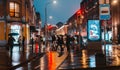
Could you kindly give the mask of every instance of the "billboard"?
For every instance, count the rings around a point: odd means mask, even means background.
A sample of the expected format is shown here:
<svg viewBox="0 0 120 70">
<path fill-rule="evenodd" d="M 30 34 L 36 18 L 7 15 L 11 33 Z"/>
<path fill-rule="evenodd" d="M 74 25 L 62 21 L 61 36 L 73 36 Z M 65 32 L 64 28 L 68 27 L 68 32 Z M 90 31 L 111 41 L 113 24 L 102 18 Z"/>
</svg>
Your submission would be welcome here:
<svg viewBox="0 0 120 70">
<path fill-rule="evenodd" d="M 101 33 L 100 20 L 88 20 L 87 27 L 87 29 L 88 41 L 100 41 L 101 39 Z"/>
</svg>

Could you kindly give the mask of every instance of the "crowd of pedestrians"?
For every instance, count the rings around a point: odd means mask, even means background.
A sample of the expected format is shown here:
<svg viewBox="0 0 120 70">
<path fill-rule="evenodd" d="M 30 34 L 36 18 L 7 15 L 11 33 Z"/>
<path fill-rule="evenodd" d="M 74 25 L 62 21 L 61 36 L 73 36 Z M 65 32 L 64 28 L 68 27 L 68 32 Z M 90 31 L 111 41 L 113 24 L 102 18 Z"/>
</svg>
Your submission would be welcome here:
<svg viewBox="0 0 120 70">
<path fill-rule="evenodd" d="M 82 45 L 79 45 L 79 42 L 82 43 L 82 37 L 81 38 L 79 38 L 79 36 L 78 35 L 72 36 L 72 35 L 67 35 L 66 33 L 65 35 L 54 35 L 52 36 L 52 48 L 53 50 L 57 51 L 58 48 L 60 48 L 60 54 L 59 54 L 60 57 L 62 55 L 63 50 L 64 50 L 65 46 L 67 48 L 68 54 L 70 51 L 71 49 L 75 51 L 79 51 L 80 50 L 80 46 L 82 47 Z M 81 39 L 79 40 L 79 39 Z M 55 48 L 55 49 L 54 49 Z"/>
<path fill-rule="evenodd" d="M 51 41 L 48 41 L 51 43 L 51 47 L 49 48 L 53 51 L 55 51 L 59 52 L 59 56 L 61 56 L 63 54 L 64 48 L 67 48 L 67 50 L 69 53 L 71 49 L 77 51 L 81 50 L 80 49 L 80 46 L 83 46 L 78 44 L 80 43 L 78 42 L 82 42 L 82 38 L 79 39 L 79 36 L 77 35 L 74 36 L 65 34 L 66 35 L 55 35 L 55 34 L 51 36 Z M 41 38 L 41 43 L 42 41 L 44 45 L 44 43 L 46 41 L 42 40 L 43 39 L 45 39 L 43 37 L 39 37 Z M 79 40 L 80 40 L 81 41 L 79 41 Z"/>
<path fill-rule="evenodd" d="M 83 46 L 78 43 L 82 43 L 82 37 L 81 39 L 78 35 L 72 36 L 74 35 L 66 35 L 68 34 L 62 35 L 58 35 L 55 34 L 50 36 L 51 38 L 51 39 L 47 41 L 47 43 L 46 42 L 46 38 L 41 36 L 40 35 L 39 40 L 32 37 L 31 40 L 32 50 L 34 50 L 36 42 L 37 43 L 39 44 L 39 49 L 43 48 L 41 46 L 42 43 L 44 45 L 44 49 L 48 48 L 46 47 L 46 43 L 47 45 L 48 43 L 52 45 L 50 45 L 50 50 L 55 51 L 59 53 L 59 57 L 60 56 L 63 54 L 64 48 L 67 48 L 68 53 L 69 53 L 71 49 L 77 51 L 81 50 L 80 49 L 80 46 Z M 25 37 L 23 36 L 19 36 L 18 41 L 19 49 L 23 48 L 22 49 L 24 52 L 24 47 Z M 12 52 L 13 46 L 15 39 L 10 35 L 8 39 L 8 44 L 7 49 L 10 49 Z"/>
</svg>

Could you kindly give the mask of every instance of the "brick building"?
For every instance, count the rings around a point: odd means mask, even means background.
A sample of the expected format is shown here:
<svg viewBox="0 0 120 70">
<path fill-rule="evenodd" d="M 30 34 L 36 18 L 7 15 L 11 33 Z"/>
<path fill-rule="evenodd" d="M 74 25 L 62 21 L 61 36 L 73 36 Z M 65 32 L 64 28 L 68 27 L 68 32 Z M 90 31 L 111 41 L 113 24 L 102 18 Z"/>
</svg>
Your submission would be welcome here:
<svg viewBox="0 0 120 70">
<path fill-rule="evenodd" d="M 16 43 L 17 43 L 18 38 L 21 34 L 21 36 L 25 36 L 27 43 L 29 42 L 30 36 L 30 26 L 35 26 L 35 22 L 36 16 L 35 11 L 33 5 L 33 0 L 0 0 L 0 36 L 1 34 L 0 39 L 0 41 L 3 41 L 8 39 L 8 34 L 11 33 L 15 33 L 19 35 L 13 35 L 13 36 L 16 40 L 15 44 Z"/>
</svg>

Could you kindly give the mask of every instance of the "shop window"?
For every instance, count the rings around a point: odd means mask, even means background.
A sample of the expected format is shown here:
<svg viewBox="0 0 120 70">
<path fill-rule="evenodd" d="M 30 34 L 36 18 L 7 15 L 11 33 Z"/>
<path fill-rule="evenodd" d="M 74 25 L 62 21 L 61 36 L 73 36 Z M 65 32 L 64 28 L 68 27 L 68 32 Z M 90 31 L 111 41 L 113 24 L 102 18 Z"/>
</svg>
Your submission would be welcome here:
<svg viewBox="0 0 120 70">
<path fill-rule="evenodd" d="M 11 17 L 20 17 L 20 5 L 19 4 L 14 2 L 10 2 L 9 6 L 10 10 L 9 9 L 10 13 L 9 12 L 10 16 Z"/>
</svg>

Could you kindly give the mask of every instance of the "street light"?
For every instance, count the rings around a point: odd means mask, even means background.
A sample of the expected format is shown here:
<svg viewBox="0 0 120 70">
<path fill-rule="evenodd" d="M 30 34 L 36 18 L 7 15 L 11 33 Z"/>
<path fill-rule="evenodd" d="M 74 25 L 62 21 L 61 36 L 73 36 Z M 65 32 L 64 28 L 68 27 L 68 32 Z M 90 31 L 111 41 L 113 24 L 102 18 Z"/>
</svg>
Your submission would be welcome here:
<svg viewBox="0 0 120 70">
<path fill-rule="evenodd" d="M 52 19 L 54 17 L 50 16 L 49 15 L 49 19 Z"/>
<path fill-rule="evenodd" d="M 54 1 L 50 2 L 52 1 L 46 3 L 45 6 L 45 44 L 47 47 L 47 42 L 48 38 L 47 35 L 48 37 L 47 33 L 48 35 L 47 31 L 48 33 L 47 26 L 47 6 L 52 3 L 55 4 L 57 3 L 55 0 Z"/>
<path fill-rule="evenodd" d="M 81 29 L 82 26 L 81 26 L 83 22 L 84 17 L 81 9 L 77 11 L 77 21 L 79 33 L 79 43 L 81 48 L 82 45 L 81 38 L 82 40 L 81 31 L 82 27 Z"/>
<path fill-rule="evenodd" d="M 118 35 L 120 28 L 119 30 L 120 22 L 120 16 L 119 11 L 120 13 L 119 5 L 120 7 L 120 1 L 118 0 L 111 0 L 111 12 L 112 16 L 111 14 L 112 18 L 112 28 L 113 36 L 112 34 L 113 38 L 112 36 L 112 42 L 115 43 L 118 41 Z"/>
</svg>

